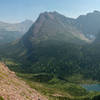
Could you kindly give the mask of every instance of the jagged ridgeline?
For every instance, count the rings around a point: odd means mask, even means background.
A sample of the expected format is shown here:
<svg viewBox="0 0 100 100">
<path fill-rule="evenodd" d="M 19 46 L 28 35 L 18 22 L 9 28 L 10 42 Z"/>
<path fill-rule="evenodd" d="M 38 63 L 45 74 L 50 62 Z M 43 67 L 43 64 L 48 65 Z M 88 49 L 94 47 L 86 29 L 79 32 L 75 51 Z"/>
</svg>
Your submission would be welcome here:
<svg viewBox="0 0 100 100">
<path fill-rule="evenodd" d="M 23 64 L 22 68 L 20 65 L 20 71 L 24 72 L 33 73 L 49 73 L 57 76 L 57 77 L 66 79 L 67 76 L 70 76 L 76 74 L 81 74 L 86 78 L 90 78 L 99 80 L 99 76 L 98 75 L 100 71 L 99 60 L 100 56 L 100 53 L 95 51 L 99 51 L 98 47 L 100 46 L 98 45 L 94 48 L 95 41 L 94 43 L 93 41 L 96 37 L 99 31 L 99 20 L 100 12 L 96 11 L 93 12 L 86 15 L 78 17 L 77 19 L 68 18 L 56 12 L 47 12 L 40 14 L 40 15 L 36 21 L 21 39 L 2 48 L 1 53 L 1 55 L 10 58 L 16 59 L 16 60 L 21 62 Z M 98 28 L 93 26 L 92 22 L 98 22 Z M 88 26 L 86 28 L 84 22 L 88 21 L 86 19 L 90 19 L 89 24 L 85 24 Z"/>
</svg>

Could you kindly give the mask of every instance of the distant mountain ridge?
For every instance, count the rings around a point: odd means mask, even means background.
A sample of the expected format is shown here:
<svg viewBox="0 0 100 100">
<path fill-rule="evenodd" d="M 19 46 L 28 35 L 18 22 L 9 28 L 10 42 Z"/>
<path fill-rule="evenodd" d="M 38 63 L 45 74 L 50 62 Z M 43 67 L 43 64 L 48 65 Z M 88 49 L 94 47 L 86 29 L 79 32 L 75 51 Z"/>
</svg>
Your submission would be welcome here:
<svg viewBox="0 0 100 100">
<path fill-rule="evenodd" d="M 27 32 L 30 27 L 33 23 L 33 21 L 29 20 L 25 20 L 25 21 L 18 23 L 13 23 L 13 24 L 0 21 L 0 29 L 3 29 L 7 31 L 18 31 L 23 33 Z"/>
<path fill-rule="evenodd" d="M 75 74 L 82 74 L 82 76 L 86 78 L 90 78 L 99 80 L 99 76 L 98 76 L 100 67 L 99 69 L 100 50 L 99 45 L 94 43 L 93 40 L 98 37 L 98 41 L 99 39 L 99 24 L 97 29 L 96 27 L 97 23 L 92 23 L 96 21 L 99 22 L 99 17 L 98 17 L 100 12 L 94 11 L 94 12 L 83 16 L 83 15 L 79 17 L 76 19 L 68 18 L 56 12 L 45 12 L 40 14 L 36 21 L 29 29 L 23 37 L 18 40 L 18 41 L 8 45 L 0 52 L 3 56 L 5 55 L 14 59 L 16 59 L 24 65 L 24 69 L 22 65 L 22 70 L 19 70 L 28 73 L 51 73 L 57 76 L 58 77 L 66 79 L 68 75 L 69 76 Z M 87 19 L 85 20 L 82 19 Z"/>
<path fill-rule="evenodd" d="M 91 13 L 87 13 L 86 15 L 82 15 L 77 18 L 76 21 L 78 29 L 81 30 L 82 33 L 87 37 L 91 39 L 96 38 L 96 35 L 99 33 L 100 29 L 100 11 L 95 11 Z"/>
<path fill-rule="evenodd" d="M 15 24 L 17 23 L 13 24 L 2 22 L 0 20 L 0 44 L 2 44 L 9 43 L 18 39 L 22 37 L 20 36 L 23 36 L 28 30 L 33 23 L 31 20 L 26 20 L 20 23 L 19 23 Z"/>
<path fill-rule="evenodd" d="M 4 43 L 8 43 L 13 41 L 14 40 L 18 39 L 23 35 L 25 34 L 23 33 L 27 33 L 27 31 L 31 33 L 33 33 L 29 31 L 35 31 L 34 32 L 34 34 L 38 33 L 38 38 L 39 36 L 42 28 L 43 33 L 45 32 L 44 36 L 42 33 L 42 38 L 46 38 L 45 39 L 49 36 L 49 38 L 51 34 L 53 35 L 55 35 L 51 33 L 55 33 L 57 32 L 62 33 L 70 32 L 72 34 L 66 34 L 66 35 L 70 35 L 70 37 L 69 36 L 65 39 L 68 39 L 68 37 L 70 42 L 70 38 L 72 38 L 73 36 L 75 40 L 75 37 L 80 39 L 82 40 L 91 41 L 95 40 L 96 37 L 100 30 L 100 12 L 98 11 L 93 11 L 95 12 L 88 13 L 85 15 L 81 15 L 77 18 L 76 19 L 72 18 L 66 17 L 62 15 L 57 12 L 47 12 L 41 13 L 39 17 L 35 23 L 35 24 L 30 20 L 26 20 L 20 23 L 11 24 L 3 22 L 0 22 L 0 40 L 1 44 Z M 51 30 L 51 32 L 50 34 L 46 34 L 50 32 L 46 32 L 48 31 Z M 32 28 L 29 30 L 30 26 Z M 52 24 L 51 26 L 48 24 Z M 34 30 L 32 30 L 33 28 L 34 26 Z M 43 28 L 44 26 L 45 28 L 45 29 Z M 63 33 L 62 37 L 64 35 Z M 58 29 L 56 28 L 59 27 Z M 36 39 L 36 34 L 35 37 Z M 46 25 L 48 26 L 45 26 Z M 53 29 L 54 28 L 56 29 Z"/>
</svg>

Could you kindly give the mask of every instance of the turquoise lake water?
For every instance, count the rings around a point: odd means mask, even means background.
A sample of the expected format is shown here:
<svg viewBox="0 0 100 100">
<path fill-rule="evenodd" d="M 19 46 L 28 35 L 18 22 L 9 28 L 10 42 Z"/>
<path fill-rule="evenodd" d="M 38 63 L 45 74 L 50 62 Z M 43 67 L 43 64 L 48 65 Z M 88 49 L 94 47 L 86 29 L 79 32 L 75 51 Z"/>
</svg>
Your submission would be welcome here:
<svg viewBox="0 0 100 100">
<path fill-rule="evenodd" d="M 82 87 L 89 91 L 95 91 L 100 92 L 100 84 L 94 84 L 88 85 L 90 84 L 88 84 L 81 85 Z"/>
</svg>

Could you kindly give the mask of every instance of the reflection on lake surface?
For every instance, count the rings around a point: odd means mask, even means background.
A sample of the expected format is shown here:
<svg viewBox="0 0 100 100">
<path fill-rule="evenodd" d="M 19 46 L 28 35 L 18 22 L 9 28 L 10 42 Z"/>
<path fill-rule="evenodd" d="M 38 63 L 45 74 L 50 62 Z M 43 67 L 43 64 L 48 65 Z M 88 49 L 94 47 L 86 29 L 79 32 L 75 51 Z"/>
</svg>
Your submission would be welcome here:
<svg viewBox="0 0 100 100">
<path fill-rule="evenodd" d="M 95 91 L 99 92 L 100 90 L 100 84 L 85 84 L 80 86 L 82 86 L 82 87 L 89 91 Z"/>
</svg>

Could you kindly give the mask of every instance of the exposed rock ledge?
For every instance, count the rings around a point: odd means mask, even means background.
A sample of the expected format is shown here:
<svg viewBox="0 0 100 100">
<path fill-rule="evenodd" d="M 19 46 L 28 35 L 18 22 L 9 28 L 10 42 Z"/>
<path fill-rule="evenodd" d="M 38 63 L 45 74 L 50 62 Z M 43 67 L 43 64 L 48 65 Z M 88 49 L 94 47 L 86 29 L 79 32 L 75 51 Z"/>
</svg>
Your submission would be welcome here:
<svg viewBox="0 0 100 100">
<path fill-rule="evenodd" d="M 31 88 L 23 81 L 16 76 L 14 72 L 10 71 L 7 66 L 3 63 L 0 62 L 0 97 L 1 95 L 4 99 L 5 100 L 47 100 L 47 98 L 44 98 L 46 97 L 40 95 L 37 91 Z"/>
</svg>

